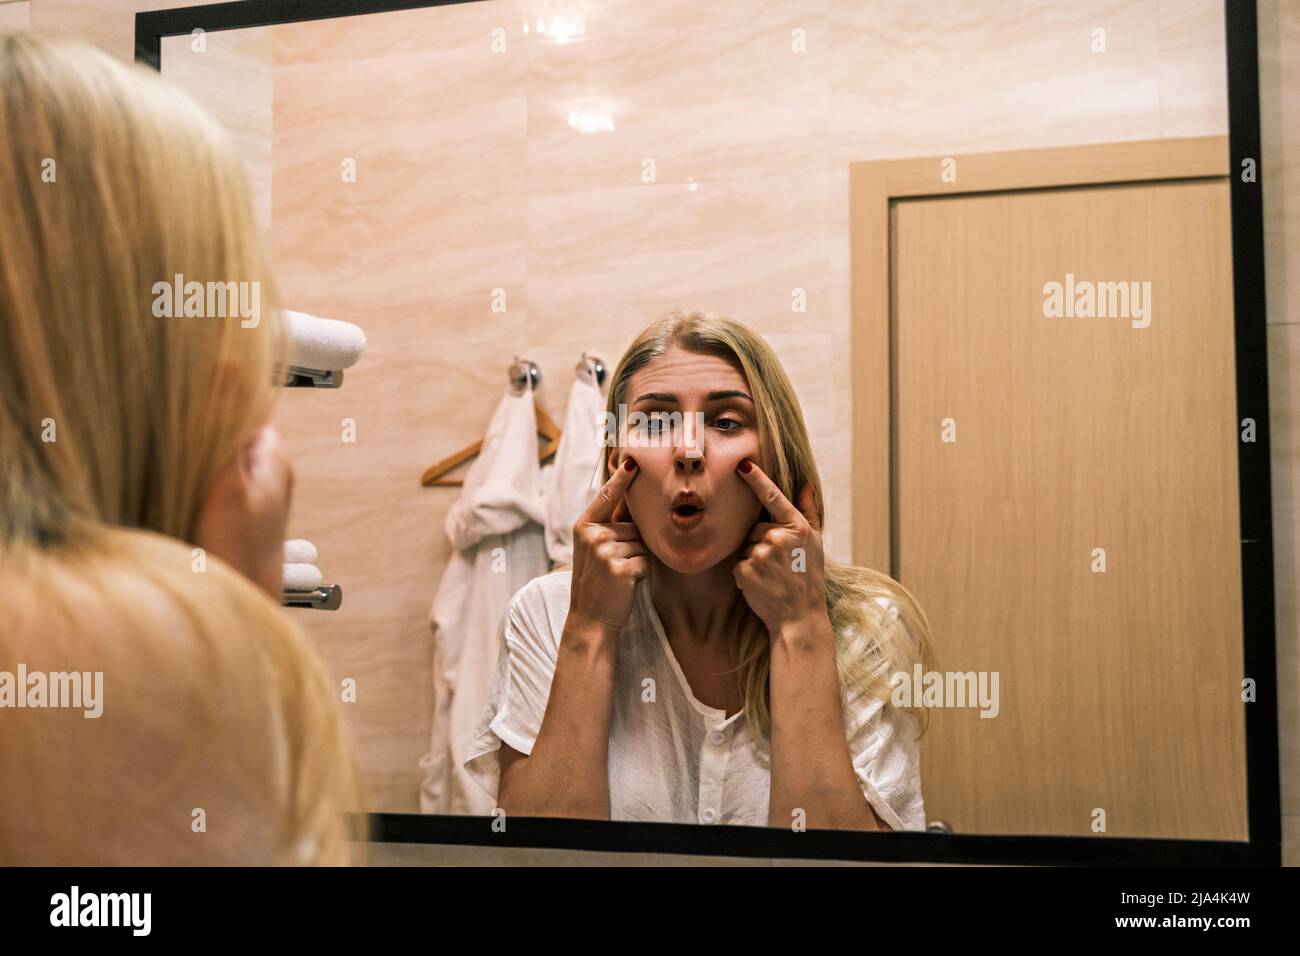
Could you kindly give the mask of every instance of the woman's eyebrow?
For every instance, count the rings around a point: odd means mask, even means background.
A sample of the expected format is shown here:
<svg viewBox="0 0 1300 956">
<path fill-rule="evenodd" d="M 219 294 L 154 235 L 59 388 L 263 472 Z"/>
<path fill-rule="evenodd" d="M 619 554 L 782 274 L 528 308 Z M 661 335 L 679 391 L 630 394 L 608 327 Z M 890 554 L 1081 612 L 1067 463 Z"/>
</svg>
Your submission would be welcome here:
<svg viewBox="0 0 1300 956">
<path fill-rule="evenodd" d="M 734 398 L 742 398 L 753 403 L 752 397 L 747 393 L 741 390 L 723 390 L 707 393 L 706 402 L 711 402 Z M 644 394 L 635 399 L 634 403 L 644 401 L 658 401 L 668 403 L 678 403 L 678 398 L 675 394 L 660 392 L 653 392 Z"/>
</svg>

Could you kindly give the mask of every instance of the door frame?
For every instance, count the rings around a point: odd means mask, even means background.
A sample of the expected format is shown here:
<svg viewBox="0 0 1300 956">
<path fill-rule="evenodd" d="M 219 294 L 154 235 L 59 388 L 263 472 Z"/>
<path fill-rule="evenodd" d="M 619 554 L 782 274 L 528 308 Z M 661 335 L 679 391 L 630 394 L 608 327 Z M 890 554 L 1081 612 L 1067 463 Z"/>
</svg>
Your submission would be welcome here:
<svg viewBox="0 0 1300 956">
<path fill-rule="evenodd" d="M 1258 151 L 1237 148 L 1238 124 L 1230 124 L 1230 136 L 1161 139 L 1037 149 L 850 163 L 851 309 L 850 346 L 852 351 L 851 544 L 853 563 L 898 574 L 897 462 L 895 424 L 897 350 L 891 246 L 892 214 L 897 201 L 998 192 L 1226 178 L 1231 192 L 1235 368 L 1238 422 L 1251 417 L 1256 423 L 1256 442 L 1237 442 L 1243 621 L 1243 676 L 1255 677 L 1257 696 L 1245 713 L 1248 833 L 1249 846 L 1281 847 L 1281 828 L 1271 496 L 1269 465 L 1266 318 L 1263 299 L 1262 208 L 1258 186 Z M 1256 182 L 1243 182 L 1232 157 L 1255 157 Z"/>
</svg>

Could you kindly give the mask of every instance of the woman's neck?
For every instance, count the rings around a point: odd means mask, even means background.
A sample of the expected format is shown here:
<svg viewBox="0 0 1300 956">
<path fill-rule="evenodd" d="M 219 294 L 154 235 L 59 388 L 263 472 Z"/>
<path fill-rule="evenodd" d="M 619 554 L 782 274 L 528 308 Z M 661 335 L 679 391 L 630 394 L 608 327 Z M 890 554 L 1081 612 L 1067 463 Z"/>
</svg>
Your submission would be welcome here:
<svg viewBox="0 0 1300 956">
<path fill-rule="evenodd" d="M 682 574 L 672 570 L 651 554 L 650 596 L 668 637 L 674 642 L 681 640 L 726 650 L 734 641 L 735 635 L 729 632 L 727 625 L 737 603 L 744 600 L 733 575 L 735 557 L 723 561 L 708 570 L 693 574 Z"/>
</svg>

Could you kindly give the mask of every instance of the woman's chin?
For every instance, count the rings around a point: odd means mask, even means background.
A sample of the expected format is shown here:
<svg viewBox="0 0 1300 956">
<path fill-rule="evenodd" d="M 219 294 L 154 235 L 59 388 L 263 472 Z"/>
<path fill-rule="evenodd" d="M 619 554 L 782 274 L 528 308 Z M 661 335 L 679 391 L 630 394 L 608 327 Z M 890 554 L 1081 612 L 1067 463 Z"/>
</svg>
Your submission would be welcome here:
<svg viewBox="0 0 1300 956">
<path fill-rule="evenodd" d="M 719 563 L 727 555 L 719 555 L 710 547 L 698 545 L 682 545 L 666 541 L 651 550 L 659 562 L 673 572 L 684 575 L 701 573 L 710 569 Z"/>
</svg>

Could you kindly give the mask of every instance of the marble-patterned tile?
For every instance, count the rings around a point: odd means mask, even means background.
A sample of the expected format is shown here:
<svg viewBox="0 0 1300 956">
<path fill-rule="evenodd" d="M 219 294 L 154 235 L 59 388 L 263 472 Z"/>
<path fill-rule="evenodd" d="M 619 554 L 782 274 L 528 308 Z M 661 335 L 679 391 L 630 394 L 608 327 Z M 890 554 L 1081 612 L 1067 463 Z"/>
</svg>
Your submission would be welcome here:
<svg viewBox="0 0 1300 956">
<path fill-rule="evenodd" d="M 643 185 L 530 197 L 529 327 L 575 339 L 581 330 L 616 329 L 628 337 L 671 308 L 722 312 L 767 332 L 815 331 L 826 327 L 830 295 L 826 248 L 825 172 L 820 161 L 769 179 Z"/>
<path fill-rule="evenodd" d="M 418 760 L 427 748 L 433 702 L 432 635 L 426 618 L 438 583 L 430 569 L 447 560 L 440 520 L 446 504 L 411 480 L 408 492 L 387 478 L 333 480 L 316 474 L 299 476 L 288 535 L 312 540 L 320 553 L 316 563 L 325 581 L 343 589 L 343 605 L 336 611 L 297 609 L 286 611 L 310 635 L 336 685 L 347 677 L 356 682 L 356 701 L 343 704 L 370 792 L 370 809 L 395 811 L 414 808 Z M 399 774 L 407 782 L 395 791 L 387 774 Z"/>
<path fill-rule="evenodd" d="M 369 307 L 402 309 L 435 337 L 454 329 L 458 334 L 500 339 L 506 317 L 523 315 L 527 233 L 524 179 L 526 117 L 524 96 L 512 91 L 512 76 L 484 66 L 483 54 L 455 50 L 405 55 L 395 60 L 369 59 L 345 66 L 297 62 L 276 69 L 276 261 L 281 281 L 291 295 L 309 295 L 308 289 L 325 288 Z"/>
<path fill-rule="evenodd" d="M 6 32 L 27 30 L 31 28 L 31 3 L 27 0 L 11 0 L 13 1 L 0 3 L 0 33 Z"/>
<path fill-rule="evenodd" d="M 1223 4 L 1217 0 L 1159 0 L 1160 137 L 1218 136 L 1227 134 L 1227 68 Z"/>
<path fill-rule="evenodd" d="M 457 50 L 485 65 L 490 59 L 509 60 L 501 55 L 511 49 L 510 37 L 523 37 L 523 0 L 475 0 L 477 2 L 425 7 L 282 25 L 278 26 L 277 61 L 283 65 L 306 63 L 346 70 L 359 61 L 371 59 L 388 60 L 438 51 Z M 499 29 L 507 33 L 504 46 L 493 32 Z M 462 77 L 449 72 L 445 78 L 454 83 Z M 400 78 L 400 71 L 393 70 L 394 79 Z"/>
<path fill-rule="evenodd" d="M 533 194 L 622 187 L 644 183 L 653 163 L 653 182 L 677 184 L 778 174 L 803 158 L 822 151 L 828 120 L 828 73 L 827 2 L 743 0 L 724 4 L 701 4 L 685 0 L 648 4 L 625 0 L 596 3 L 529 0 L 529 187 Z"/>
<path fill-rule="evenodd" d="M 1261 134 L 1261 158 L 1260 179 L 1264 201 L 1265 257 L 1268 319 L 1269 323 L 1300 322 L 1300 282 L 1295 278 L 1300 272 L 1300 7 L 1288 0 L 1262 0 L 1258 7 Z"/>
<path fill-rule="evenodd" d="M 273 118 L 272 114 L 273 26 L 249 29 L 213 32 L 196 39 L 188 35 L 162 38 L 162 77 L 183 89 L 222 124 L 229 133 L 244 162 L 258 222 L 265 232 L 271 229 L 271 211 Z"/>
<path fill-rule="evenodd" d="M 134 61 L 135 45 L 135 13 L 182 6 L 198 6 L 221 2 L 225 0 L 195 0 L 182 4 L 174 0 L 30 0 L 31 16 L 30 26 L 35 32 L 51 37 L 74 39 L 90 43 L 125 62 Z"/>
<path fill-rule="evenodd" d="M 1300 490 L 1300 360 L 1300 323 L 1270 325 L 1268 332 L 1271 476 L 1273 517 L 1276 643 L 1277 652 L 1279 745 L 1283 813 L 1300 814 L 1300 561 L 1296 552 L 1300 536 L 1300 508 L 1296 508 Z"/>
<path fill-rule="evenodd" d="M 1029 2 L 986 4 L 941 0 L 920 4 L 899 0 L 881 0 L 868 4 L 835 3 L 831 16 L 831 128 L 836 146 L 853 145 L 856 158 L 875 159 L 1152 138 L 1159 136 L 1160 83 L 1157 0 L 1096 0 L 1067 4 Z"/>
<path fill-rule="evenodd" d="M 89 43 L 126 62 L 131 62 L 134 57 L 134 15 L 137 9 L 149 9 L 146 4 L 126 4 L 118 0 L 32 0 L 30 27 L 36 32 L 51 38 L 74 39 Z M 174 4 L 163 3 L 158 6 L 170 6 Z"/>
</svg>

